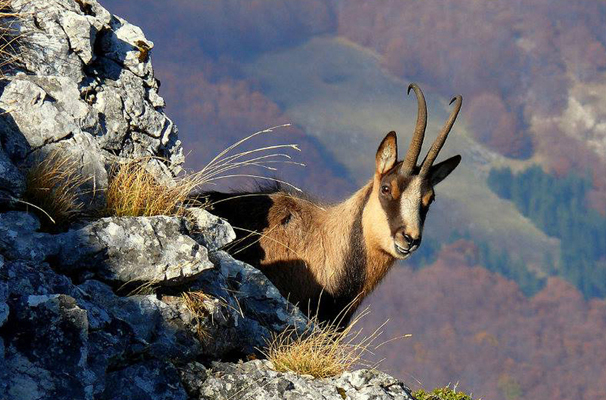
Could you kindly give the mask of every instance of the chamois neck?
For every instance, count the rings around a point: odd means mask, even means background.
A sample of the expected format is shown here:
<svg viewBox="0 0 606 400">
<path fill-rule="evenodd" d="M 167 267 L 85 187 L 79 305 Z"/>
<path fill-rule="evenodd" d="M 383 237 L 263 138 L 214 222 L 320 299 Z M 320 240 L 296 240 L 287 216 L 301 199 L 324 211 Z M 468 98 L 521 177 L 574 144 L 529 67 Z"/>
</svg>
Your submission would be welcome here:
<svg viewBox="0 0 606 400">
<path fill-rule="evenodd" d="M 356 211 L 363 209 L 372 189 L 373 182 L 372 180 L 349 197 L 341 202 L 331 206 L 327 210 L 331 215 L 345 218 L 340 221 L 341 224 L 345 222 L 349 225 L 353 224 Z"/>
<path fill-rule="evenodd" d="M 330 275 L 323 277 L 324 285 L 332 296 L 347 302 L 359 296 L 365 285 L 367 258 L 367 251 L 364 238 L 362 223 L 363 210 L 372 190 L 372 181 L 342 202 L 326 208 L 326 217 L 323 224 L 324 236 L 327 240 L 323 245 L 329 264 L 324 267 L 323 271 L 317 271 L 321 274 L 326 271 L 330 271 Z"/>
<path fill-rule="evenodd" d="M 349 295 L 359 296 L 360 300 L 370 293 L 384 277 L 395 261 L 393 257 L 382 249 L 370 232 L 366 231 L 364 227 L 368 227 L 377 222 L 365 214 L 365 208 L 369 203 L 375 181 L 371 180 L 349 198 L 334 207 L 333 217 L 338 218 L 337 222 L 346 225 L 349 229 L 349 248 L 343 259 L 344 274 L 350 278 L 344 281 L 349 283 L 351 288 L 355 288 L 355 293 L 348 289 Z"/>
</svg>

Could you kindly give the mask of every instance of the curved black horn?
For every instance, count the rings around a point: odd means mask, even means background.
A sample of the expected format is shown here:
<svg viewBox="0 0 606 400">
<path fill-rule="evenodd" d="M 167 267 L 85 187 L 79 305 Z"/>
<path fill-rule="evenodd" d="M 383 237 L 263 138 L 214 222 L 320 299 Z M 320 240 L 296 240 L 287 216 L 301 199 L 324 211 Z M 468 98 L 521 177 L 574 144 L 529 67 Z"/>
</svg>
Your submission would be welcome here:
<svg viewBox="0 0 606 400">
<path fill-rule="evenodd" d="M 455 103 L 455 106 L 450 115 L 448 120 L 429 150 L 421 166 L 420 175 L 422 176 L 426 176 L 443 146 L 446 139 L 453 126 L 462 105 L 462 98 L 459 94 L 451 100 L 450 104 Z"/>
<path fill-rule="evenodd" d="M 414 83 L 409 85 L 407 92 L 409 94 L 411 89 L 414 90 L 418 103 L 418 113 L 416 126 L 412 137 L 411 142 L 401 168 L 401 172 L 408 174 L 415 168 L 422 146 L 427 123 L 427 108 L 424 96 L 420 88 Z"/>
</svg>

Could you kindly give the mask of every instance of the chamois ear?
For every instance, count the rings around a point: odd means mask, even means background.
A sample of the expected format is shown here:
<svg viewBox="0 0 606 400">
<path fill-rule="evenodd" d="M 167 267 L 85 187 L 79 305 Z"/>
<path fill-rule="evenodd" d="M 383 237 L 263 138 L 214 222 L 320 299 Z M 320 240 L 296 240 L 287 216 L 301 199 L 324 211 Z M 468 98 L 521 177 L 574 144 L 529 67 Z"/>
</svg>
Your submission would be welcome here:
<svg viewBox="0 0 606 400">
<path fill-rule="evenodd" d="M 385 137 L 382 141 L 377 151 L 376 156 L 376 173 L 383 174 L 389 170 L 394 166 L 397 161 L 397 137 L 395 132 L 391 130 Z"/>
<path fill-rule="evenodd" d="M 436 185 L 448 176 L 459 164 L 461 160 L 461 156 L 459 154 L 444 161 L 432 166 L 429 173 L 430 181 L 432 186 Z"/>
</svg>

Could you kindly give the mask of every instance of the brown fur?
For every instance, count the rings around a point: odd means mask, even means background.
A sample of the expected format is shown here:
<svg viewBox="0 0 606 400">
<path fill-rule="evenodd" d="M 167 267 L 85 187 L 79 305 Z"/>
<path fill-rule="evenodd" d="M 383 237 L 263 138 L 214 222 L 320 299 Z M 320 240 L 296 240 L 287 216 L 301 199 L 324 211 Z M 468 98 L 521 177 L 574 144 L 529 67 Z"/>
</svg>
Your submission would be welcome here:
<svg viewBox="0 0 606 400">
<path fill-rule="evenodd" d="M 379 264 L 393 263 L 394 258 L 386 258 L 384 254 L 379 254 L 360 276 L 366 276 L 366 280 L 360 283 L 361 288 L 355 293 L 350 293 L 348 288 L 343 288 L 342 283 L 348 271 L 347 259 L 351 250 L 351 239 L 355 216 L 364 208 L 368 191 L 372 190 L 371 183 L 360 190 L 345 202 L 335 205 L 323 207 L 308 201 L 283 192 L 274 193 L 270 196 L 273 202 L 269 215 L 269 226 L 264 230 L 259 242 L 265 253 L 259 264 L 259 268 L 280 288 L 281 292 L 304 308 L 311 299 L 310 307 L 317 306 L 316 300 L 322 296 L 328 299 L 346 297 L 348 302 L 359 296 L 357 303 L 375 286 L 384 274 L 378 275 L 380 271 L 386 271 L 388 266 Z M 371 244 L 366 241 L 367 237 L 363 235 L 365 251 L 371 258 L 374 254 Z"/>
<path fill-rule="evenodd" d="M 283 295 L 309 313 L 314 314 L 318 309 L 320 320 L 334 320 L 341 311 L 349 305 L 350 311 L 341 319 L 346 323 L 364 297 L 370 293 L 385 275 L 395 258 L 387 253 L 376 249 L 376 243 L 381 239 L 380 230 L 386 218 L 377 199 L 378 188 L 378 176 L 342 203 L 324 206 L 287 192 L 279 190 L 272 193 L 261 194 L 257 200 L 265 199 L 268 203 L 262 207 L 268 210 L 261 213 L 250 210 L 253 197 L 248 199 L 233 195 L 233 200 L 225 200 L 226 195 L 221 193 L 222 201 L 212 211 L 224 217 L 238 229 L 257 230 L 260 234 L 255 236 L 253 245 L 250 241 L 244 241 L 234 248 L 235 256 L 258 267 L 276 285 Z M 248 226 L 252 219 L 265 219 L 264 226 Z M 355 239 L 356 218 L 361 231 L 358 244 Z M 233 212 L 247 206 L 249 211 L 238 214 Z M 213 200 L 213 194 L 205 194 Z M 375 226 L 371 229 L 361 227 Z"/>
</svg>

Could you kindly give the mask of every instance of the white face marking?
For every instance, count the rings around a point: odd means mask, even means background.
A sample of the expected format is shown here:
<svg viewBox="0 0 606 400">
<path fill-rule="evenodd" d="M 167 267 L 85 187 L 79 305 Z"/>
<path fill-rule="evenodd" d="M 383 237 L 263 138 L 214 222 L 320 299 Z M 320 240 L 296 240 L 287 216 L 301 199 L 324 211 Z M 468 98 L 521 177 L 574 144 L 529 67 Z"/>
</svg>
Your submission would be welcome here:
<svg viewBox="0 0 606 400">
<path fill-rule="evenodd" d="M 401 217 L 407 229 L 407 234 L 415 238 L 419 237 L 421 235 L 422 225 L 420 210 L 420 206 L 422 195 L 422 179 L 416 175 L 401 195 L 400 204 L 400 209 Z"/>
</svg>

